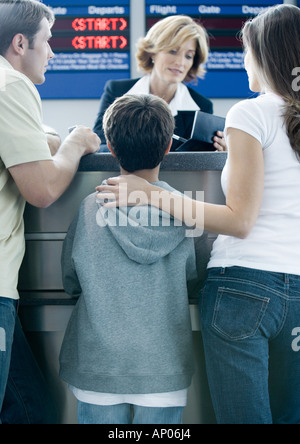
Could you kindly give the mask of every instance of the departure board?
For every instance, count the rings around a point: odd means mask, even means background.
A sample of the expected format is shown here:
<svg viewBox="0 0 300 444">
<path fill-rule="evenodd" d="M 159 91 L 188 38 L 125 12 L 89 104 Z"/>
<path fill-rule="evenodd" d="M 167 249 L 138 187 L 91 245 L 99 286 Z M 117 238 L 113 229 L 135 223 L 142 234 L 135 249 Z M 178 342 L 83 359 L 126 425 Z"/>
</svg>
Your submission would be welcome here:
<svg viewBox="0 0 300 444">
<path fill-rule="evenodd" d="M 108 79 L 130 78 L 130 0 L 96 0 L 92 2 L 85 0 L 44 0 L 44 2 L 52 8 L 56 18 L 52 31 L 52 36 L 50 44 L 55 56 L 49 63 L 45 84 L 38 87 L 42 99 L 82 99 L 99 98 L 102 94 L 105 83 Z"/>
<path fill-rule="evenodd" d="M 207 97 L 214 98 L 241 98 L 248 97 L 250 94 L 247 75 L 244 69 L 244 57 L 242 45 L 238 35 L 245 21 L 263 11 L 273 5 L 283 3 L 282 1 L 265 0 L 260 2 L 257 0 L 233 0 L 226 2 L 222 0 L 188 0 L 184 1 L 176 0 L 160 0 L 156 2 L 152 0 L 146 0 L 146 29 L 148 30 L 159 20 L 167 16 L 183 14 L 188 15 L 205 27 L 210 37 L 210 52 L 208 61 L 206 65 L 207 73 L 204 80 L 199 80 L 197 85 L 189 85 Z"/>
</svg>

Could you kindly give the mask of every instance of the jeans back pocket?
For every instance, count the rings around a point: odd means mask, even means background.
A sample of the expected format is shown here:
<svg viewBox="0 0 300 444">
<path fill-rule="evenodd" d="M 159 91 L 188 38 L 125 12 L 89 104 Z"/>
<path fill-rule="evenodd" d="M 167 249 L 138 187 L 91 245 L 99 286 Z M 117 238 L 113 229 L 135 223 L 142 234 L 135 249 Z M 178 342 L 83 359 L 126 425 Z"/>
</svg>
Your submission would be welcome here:
<svg viewBox="0 0 300 444">
<path fill-rule="evenodd" d="M 255 294 L 230 288 L 219 288 L 214 313 L 213 322 L 212 327 L 228 339 L 235 340 L 242 340 L 254 336 L 258 330 L 261 324 L 269 303 L 270 299 L 266 297 L 259 296 Z"/>
</svg>

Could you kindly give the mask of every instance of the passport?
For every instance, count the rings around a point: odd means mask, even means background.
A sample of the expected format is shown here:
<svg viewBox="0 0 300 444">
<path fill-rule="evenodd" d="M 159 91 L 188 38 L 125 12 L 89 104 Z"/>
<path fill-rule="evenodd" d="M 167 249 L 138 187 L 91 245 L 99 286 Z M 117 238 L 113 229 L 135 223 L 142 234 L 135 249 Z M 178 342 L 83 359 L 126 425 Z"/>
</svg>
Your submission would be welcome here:
<svg viewBox="0 0 300 444">
<path fill-rule="evenodd" d="M 224 131 L 226 119 L 225 118 L 210 114 L 200 111 L 196 111 L 195 114 L 193 126 L 190 139 L 179 147 L 176 151 L 178 152 L 191 151 L 215 151 L 213 144 L 213 138 L 216 134 L 217 131 Z"/>
</svg>

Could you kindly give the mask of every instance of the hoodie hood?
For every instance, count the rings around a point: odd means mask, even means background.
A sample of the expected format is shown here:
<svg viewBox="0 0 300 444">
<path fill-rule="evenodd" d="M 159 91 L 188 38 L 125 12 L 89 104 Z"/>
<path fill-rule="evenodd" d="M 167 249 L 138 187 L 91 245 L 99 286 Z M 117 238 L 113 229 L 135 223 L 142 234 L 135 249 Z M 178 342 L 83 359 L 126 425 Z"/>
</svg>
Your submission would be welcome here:
<svg viewBox="0 0 300 444">
<path fill-rule="evenodd" d="M 181 221 L 175 219 L 167 213 L 163 212 L 155 207 L 146 206 L 126 207 L 107 209 L 100 204 L 100 207 L 97 216 L 97 222 L 99 226 L 107 226 L 112 235 L 129 259 L 140 264 L 152 264 L 171 253 L 185 239 L 186 233 L 186 228 Z M 156 182 L 155 185 L 173 193 L 180 194 L 164 182 Z"/>
</svg>

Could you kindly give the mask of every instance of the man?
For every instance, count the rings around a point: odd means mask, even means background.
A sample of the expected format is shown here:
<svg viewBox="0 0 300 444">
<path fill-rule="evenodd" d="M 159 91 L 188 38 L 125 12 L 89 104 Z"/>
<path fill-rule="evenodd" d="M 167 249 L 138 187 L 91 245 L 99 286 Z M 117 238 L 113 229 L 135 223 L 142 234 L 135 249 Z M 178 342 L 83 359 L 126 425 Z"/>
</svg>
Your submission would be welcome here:
<svg viewBox="0 0 300 444">
<path fill-rule="evenodd" d="M 18 273 L 23 258 L 25 244 L 24 235 L 23 214 L 26 201 L 37 207 L 47 207 L 57 200 L 70 184 L 77 170 L 82 155 L 95 152 L 99 149 L 100 140 L 89 128 L 77 127 L 63 142 L 54 156 L 52 156 L 47 141 L 47 135 L 43 129 L 41 111 L 41 101 L 34 84 L 42 84 L 45 80 L 45 72 L 49 61 L 54 55 L 49 45 L 54 16 L 51 10 L 36 0 L 0 0 L 0 191 L 0 409 L 2 422 L 12 421 L 12 415 L 6 415 L 6 408 L 14 413 L 14 422 L 44 422 L 47 415 L 41 412 L 42 400 L 31 415 L 25 404 L 26 420 L 22 417 L 18 418 L 17 413 L 13 408 L 14 403 L 4 398 L 9 372 L 13 372 L 14 384 L 21 381 L 20 390 L 27 390 L 26 399 L 38 397 L 39 386 L 27 387 L 34 366 L 27 354 L 23 356 L 21 364 L 17 364 L 21 351 L 26 350 L 25 339 L 21 332 L 18 320 L 15 327 L 17 301 L 19 297 L 17 289 Z M 36 384 L 37 375 L 31 379 Z M 23 405 L 25 397 L 18 403 Z M 2 408 L 5 401 L 5 409 Z"/>
</svg>

